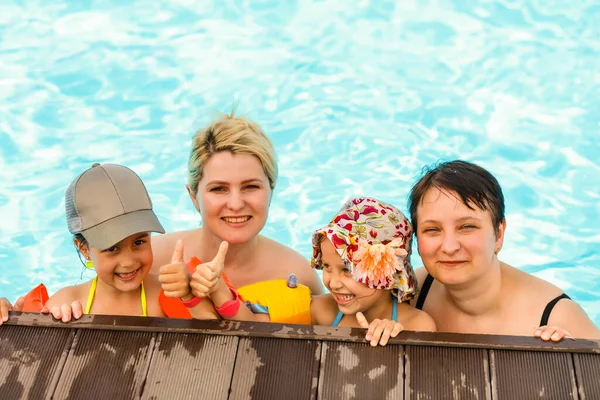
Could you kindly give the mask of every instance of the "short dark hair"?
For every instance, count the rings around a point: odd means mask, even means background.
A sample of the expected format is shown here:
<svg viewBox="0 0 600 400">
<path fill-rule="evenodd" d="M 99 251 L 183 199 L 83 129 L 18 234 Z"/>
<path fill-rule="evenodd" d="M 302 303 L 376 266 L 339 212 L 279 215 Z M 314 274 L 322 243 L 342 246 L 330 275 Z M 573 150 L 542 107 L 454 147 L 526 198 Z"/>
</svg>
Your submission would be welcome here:
<svg viewBox="0 0 600 400">
<path fill-rule="evenodd" d="M 417 234 L 417 207 L 421 203 L 426 192 L 432 187 L 457 193 L 463 203 L 473 211 L 475 205 L 485 212 L 489 210 L 492 216 L 492 222 L 497 233 L 500 225 L 505 219 L 505 205 L 502 190 L 496 178 L 487 170 L 473 163 L 461 160 L 443 162 L 433 166 L 425 167 L 422 172 L 422 176 L 412 188 L 409 197 L 409 210 L 414 230 Z"/>
<path fill-rule="evenodd" d="M 80 242 L 83 246 L 89 246 L 88 242 L 84 236 L 80 233 L 77 233 L 73 235 L 74 240 L 76 240 Z M 76 245 L 77 250 L 79 251 L 79 250 Z"/>
</svg>

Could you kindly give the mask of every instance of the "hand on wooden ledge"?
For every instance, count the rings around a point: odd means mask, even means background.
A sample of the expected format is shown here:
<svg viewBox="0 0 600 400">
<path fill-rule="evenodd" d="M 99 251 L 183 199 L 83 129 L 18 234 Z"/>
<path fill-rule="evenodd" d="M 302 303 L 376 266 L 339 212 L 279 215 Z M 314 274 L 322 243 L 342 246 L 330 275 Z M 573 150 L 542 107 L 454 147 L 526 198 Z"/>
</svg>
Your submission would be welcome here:
<svg viewBox="0 0 600 400">
<path fill-rule="evenodd" d="M 70 304 L 63 304 L 59 306 L 54 306 L 50 309 L 46 306 L 43 307 L 41 311 L 43 314 L 51 313 L 55 319 L 60 320 L 63 322 L 68 322 L 74 319 L 79 319 L 83 314 L 83 306 L 79 301 L 75 301 Z"/>
<path fill-rule="evenodd" d="M 368 329 L 365 339 L 370 342 L 371 346 L 375 346 L 379 345 L 384 346 L 386 345 L 390 337 L 396 337 L 404 328 L 402 324 L 391 320 L 383 319 L 384 320 L 376 319 L 369 323 L 360 311 L 356 315 L 357 320 L 362 328 Z"/>
<path fill-rule="evenodd" d="M 4 322 L 8 321 L 9 315 L 8 316 L 9 311 L 15 311 L 19 312 L 22 308 L 24 303 L 24 297 L 19 297 L 16 302 L 14 306 L 5 298 L 0 298 L 0 327 Z"/>
<path fill-rule="evenodd" d="M 574 339 L 568 331 L 560 327 L 554 326 L 541 326 L 534 332 L 534 336 L 540 338 L 545 341 L 551 340 L 554 342 L 558 342 L 565 338 Z"/>
</svg>

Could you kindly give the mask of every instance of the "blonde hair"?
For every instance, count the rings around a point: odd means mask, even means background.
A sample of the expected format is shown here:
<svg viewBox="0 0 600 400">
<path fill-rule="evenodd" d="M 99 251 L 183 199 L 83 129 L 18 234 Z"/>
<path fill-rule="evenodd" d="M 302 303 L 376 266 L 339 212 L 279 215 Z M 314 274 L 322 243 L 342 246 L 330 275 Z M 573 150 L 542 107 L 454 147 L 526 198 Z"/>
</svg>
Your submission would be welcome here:
<svg viewBox="0 0 600 400">
<path fill-rule="evenodd" d="M 271 189 L 275 188 L 278 174 L 278 170 L 274 148 L 272 143 L 257 123 L 240 116 L 235 116 L 235 108 L 228 114 L 223 114 L 216 120 L 206 127 L 197 131 L 192 140 L 192 146 L 188 163 L 188 183 L 193 193 L 197 192 L 198 185 L 203 175 L 203 169 L 207 162 L 214 154 L 225 151 L 229 151 L 233 154 L 247 154 L 257 157 L 263 168 L 265 173 L 268 178 Z"/>
</svg>

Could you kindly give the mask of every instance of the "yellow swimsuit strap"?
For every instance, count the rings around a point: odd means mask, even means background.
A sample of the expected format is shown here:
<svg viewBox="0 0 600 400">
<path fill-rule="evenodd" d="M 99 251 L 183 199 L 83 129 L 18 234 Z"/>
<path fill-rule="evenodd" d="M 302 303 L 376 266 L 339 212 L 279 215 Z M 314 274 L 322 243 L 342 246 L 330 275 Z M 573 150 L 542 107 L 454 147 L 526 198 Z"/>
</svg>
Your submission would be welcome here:
<svg viewBox="0 0 600 400">
<path fill-rule="evenodd" d="M 94 296 L 97 284 L 97 280 L 98 278 L 97 276 L 93 279 L 88 296 L 85 312 L 85 314 L 89 314 L 91 309 Z"/>
<path fill-rule="evenodd" d="M 143 282 L 142 280 L 141 287 L 141 298 L 142 312 L 142 316 L 147 316 L 147 307 L 145 291 Z"/>
<path fill-rule="evenodd" d="M 85 314 L 89 314 L 91 309 L 94 296 L 97 284 L 97 275 L 93 280 L 90 289 L 86 306 Z M 142 312 L 142 316 L 147 316 L 147 307 L 146 296 L 143 282 L 142 280 L 141 289 L 141 298 Z"/>
</svg>

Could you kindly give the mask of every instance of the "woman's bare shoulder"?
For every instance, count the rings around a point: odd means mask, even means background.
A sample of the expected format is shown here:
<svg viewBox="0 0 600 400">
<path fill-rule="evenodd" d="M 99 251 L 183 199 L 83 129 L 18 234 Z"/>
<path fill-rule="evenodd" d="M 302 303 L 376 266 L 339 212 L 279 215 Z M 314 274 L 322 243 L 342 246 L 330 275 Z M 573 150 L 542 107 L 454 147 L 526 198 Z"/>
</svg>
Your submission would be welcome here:
<svg viewBox="0 0 600 400">
<path fill-rule="evenodd" d="M 152 272 L 158 273 L 158 268 L 170 262 L 176 242 L 181 239 L 185 242 L 191 237 L 197 234 L 200 228 L 191 230 L 177 231 L 159 235 L 154 235 L 151 237 L 152 249 L 154 258 Z"/>
<path fill-rule="evenodd" d="M 320 279 L 315 270 L 310 267 L 310 262 L 298 252 L 284 245 L 266 237 L 262 237 L 264 247 L 263 254 L 271 265 L 271 270 L 276 270 L 283 271 L 285 274 L 293 272 L 297 277 L 300 283 L 310 288 L 313 295 L 321 295 L 324 291 Z"/>
<path fill-rule="evenodd" d="M 516 268 L 506 264 L 502 264 L 510 283 L 512 282 L 511 287 L 519 291 L 519 295 L 523 295 L 529 297 L 539 299 L 547 302 L 564 293 L 562 289 L 552 283 Z"/>
<path fill-rule="evenodd" d="M 409 330 L 418 331 L 436 331 L 436 325 L 432 317 L 427 313 L 421 310 L 416 309 L 404 303 L 399 305 L 398 313 L 400 317 L 399 320 L 403 325 L 405 329 Z"/>
</svg>

